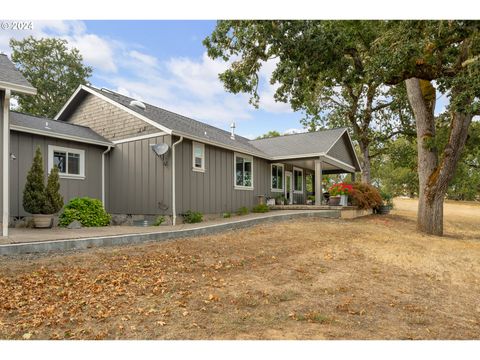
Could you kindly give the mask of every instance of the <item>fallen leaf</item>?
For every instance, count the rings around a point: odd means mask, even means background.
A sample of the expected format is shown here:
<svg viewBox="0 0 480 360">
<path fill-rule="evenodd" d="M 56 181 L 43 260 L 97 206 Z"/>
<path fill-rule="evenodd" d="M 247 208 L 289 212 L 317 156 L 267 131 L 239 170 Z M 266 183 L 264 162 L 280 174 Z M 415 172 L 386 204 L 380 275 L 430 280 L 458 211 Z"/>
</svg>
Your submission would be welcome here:
<svg viewBox="0 0 480 360">
<path fill-rule="evenodd" d="M 26 340 L 29 340 L 31 338 L 32 334 L 33 333 L 27 333 L 23 334 L 22 338 Z"/>
</svg>

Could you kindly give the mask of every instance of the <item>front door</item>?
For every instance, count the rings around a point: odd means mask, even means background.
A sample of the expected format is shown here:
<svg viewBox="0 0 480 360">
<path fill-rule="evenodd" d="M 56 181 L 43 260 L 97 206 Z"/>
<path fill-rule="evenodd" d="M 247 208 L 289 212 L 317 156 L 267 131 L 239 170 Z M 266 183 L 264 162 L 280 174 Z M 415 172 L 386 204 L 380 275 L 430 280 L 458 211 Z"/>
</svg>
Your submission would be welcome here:
<svg viewBox="0 0 480 360">
<path fill-rule="evenodd" d="M 293 189 L 292 172 L 286 171 L 285 174 L 285 192 L 286 204 L 293 204 Z"/>
</svg>

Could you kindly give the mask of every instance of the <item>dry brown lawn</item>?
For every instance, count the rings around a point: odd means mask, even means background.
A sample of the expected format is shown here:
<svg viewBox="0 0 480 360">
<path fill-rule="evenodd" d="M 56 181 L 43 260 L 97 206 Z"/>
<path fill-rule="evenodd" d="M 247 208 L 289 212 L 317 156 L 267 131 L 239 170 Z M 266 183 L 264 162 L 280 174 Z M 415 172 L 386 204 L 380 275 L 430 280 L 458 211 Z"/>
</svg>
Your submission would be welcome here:
<svg viewBox="0 0 480 360">
<path fill-rule="evenodd" d="M 0 258 L 0 338 L 69 339 L 480 339 L 480 206 L 446 203 L 446 237 L 423 236 L 415 231 L 415 200 L 396 200 L 397 209 L 389 216 L 371 216 L 350 221 L 310 219 L 258 226 L 245 230 L 209 236 L 136 246 L 97 249 L 83 252 L 32 257 Z"/>
</svg>

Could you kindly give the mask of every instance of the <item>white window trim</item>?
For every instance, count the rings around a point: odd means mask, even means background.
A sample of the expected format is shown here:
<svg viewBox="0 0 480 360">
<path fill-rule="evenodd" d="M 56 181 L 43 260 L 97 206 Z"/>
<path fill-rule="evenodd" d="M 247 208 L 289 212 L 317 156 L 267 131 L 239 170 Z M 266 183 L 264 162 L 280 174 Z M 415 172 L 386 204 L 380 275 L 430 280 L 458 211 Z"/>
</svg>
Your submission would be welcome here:
<svg viewBox="0 0 480 360">
<path fill-rule="evenodd" d="M 254 166 L 253 157 L 251 156 L 240 153 L 234 152 L 233 171 L 233 179 L 234 189 L 239 190 L 254 190 Z M 240 186 L 236 184 L 236 161 L 237 157 L 240 157 L 251 161 L 252 167 L 252 177 L 251 186 Z"/>
<path fill-rule="evenodd" d="M 48 172 L 49 174 L 54 165 L 53 156 L 55 151 L 66 152 L 67 154 L 67 168 L 68 166 L 68 153 L 74 153 L 80 155 L 80 174 L 77 175 L 73 174 L 69 174 L 59 173 L 59 178 L 72 179 L 77 179 L 81 180 L 85 179 L 85 150 L 70 148 L 63 147 L 52 145 L 48 145 Z"/>
<path fill-rule="evenodd" d="M 293 188 L 294 194 L 303 194 L 304 190 L 304 173 L 303 169 L 295 167 L 293 167 L 292 176 Z M 295 171 L 300 171 L 302 175 L 301 188 L 301 190 L 296 190 L 295 187 Z"/>
<path fill-rule="evenodd" d="M 284 192 L 285 182 L 285 173 L 284 164 L 278 163 L 272 163 L 270 169 L 270 178 L 271 176 L 270 182 L 270 186 L 271 192 Z M 277 189 L 272 187 L 273 177 L 272 173 L 273 167 L 274 166 L 281 167 L 282 169 L 282 181 L 281 188 L 277 188 Z"/>
<path fill-rule="evenodd" d="M 205 172 L 205 144 L 193 141 L 192 142 L 192 170 L 194 171 L 201 172 Z M 195 147 L 198 146 L 202 148 L 202 167 L 200 168 L 196 168 L 195 165 Z"/>
</svg>

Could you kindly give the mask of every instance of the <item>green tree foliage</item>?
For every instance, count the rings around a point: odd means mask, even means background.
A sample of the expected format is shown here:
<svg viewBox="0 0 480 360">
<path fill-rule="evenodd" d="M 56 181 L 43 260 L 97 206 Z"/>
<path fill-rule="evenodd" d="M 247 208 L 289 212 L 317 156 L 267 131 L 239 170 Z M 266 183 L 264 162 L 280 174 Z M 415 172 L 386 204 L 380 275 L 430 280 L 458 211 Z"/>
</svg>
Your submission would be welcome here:
<svg viewBox="0 0 480 360">
<path fill-rule="evenodd" d="M 282 135 L 277 131 L 275 130 L 272 130 L 262 135 L 257 137 L 256 139 L 263 139 L 267 138 L 278 137 Z"/>
<path fill-rule="evenodd" d="M 84 227 L 92 227 L 105 226 L 109 225 L 111 217 L 105 210 L 100 200 L 87 197 L 71 199 L 65 207 L 59 218 L 59 225 L 63 227 L 67 226 L 75 220 L 79 221 Z"/>
<path fill-rule="evenodd" d="M 87 84 L 87 79 L 92 75 L 92 68 L 84 65 L 82 57 L 77 49 L 69 49 L 66 39 L 48 38 L 37 39 L 31 36 L 20 40 L 10 39 L 10 45 L 12 52 L 11 60 L 26 78 L 37 90 L 37 96 L 22 95 L 18 96 L 19 111 L 43 117 L 54 117 L 77 87 L 81 84 Z"/>
<path fill-rule="evenodd" d="M 60 194 L 59 171 L 57 166 L 55 165 L 50 172 L 47 180 L 46 193 L 46 197 L 45 212 L 49 214 L 54 214 L 60 211 L 64 204 L 62 195 Z"/>
<path fill-rule="evenodd" d="M 393 194 L 396 196 L 409 196 L 411 197 L 418 196 L 418 181 L 417 162 L 416 143 L 415 139 L 404 137 L 400 137 L 389 143 L 387 150 L 382 154 L 374 159 L 372 163 L 372 183 L 381 188 L 385 191 Z"/>
<path fill-rule="evenodd" d="M 33 214 L 45 214 L 46 212 L 45 206 L 46 202 L 46 197 L 44 179 L 45 178 L 43 160 L 40 147 L 37 147 L 32 165 L 27 175 L 27 179 L 23 193 L 23 207 L 26 212 Z"/>
<path fill-rule="evenodd" d="M 418 196 L 417 146 L 416 139 L 400 137 L 390 143 L 386 152 L 372 161 L 372 182 L 395 195 Z M 459 200 L 475 200 L 480 199 L 480 121 L 474 121 L 471 126 L 465 147 L 452 180 L 449 185 L 446 196 L 448 199 Z M 448 140 L 449 124 L 448 114 L 444 114 L 437 119 L 436 137 L 437 141 L 434 145 L 442 152 Z"/>
<path fill-rule="evenodd" d="M 258 74 L 261 67 L 266 61 L 275 59 L 277 65 L 269 82 L 279 84 L 275 94 L 275 100 L 290 103 L 293 109 L 303 111 L 307 116 L 301 123 L 309 130 L 314 131 L 326 127 L 347 126 L 353 130 L 354 138 L 359 141 L 362 154 L 362 175 L 365 181 L 370 181 L 370 150 L 374 147 L 380 151 L 382 147 L 381 142 L 403 131 L 412 132 L 411 120 L 403 86 L 393 87 L 386 87 L 377 75 L 364 71 L 371 61 L 374 41 L 382 34 L 385 23 L 377 21 L 219 21 L 213 33 L 203 41 L 210 57 L 228 60 L 234 58 L 231 67 L 219 75 L 226 89 L 233 93 L 245 92 L 251 94 L 250 102 L 255 106 L 259 104 L 258 83 Z"/>
</svg>

